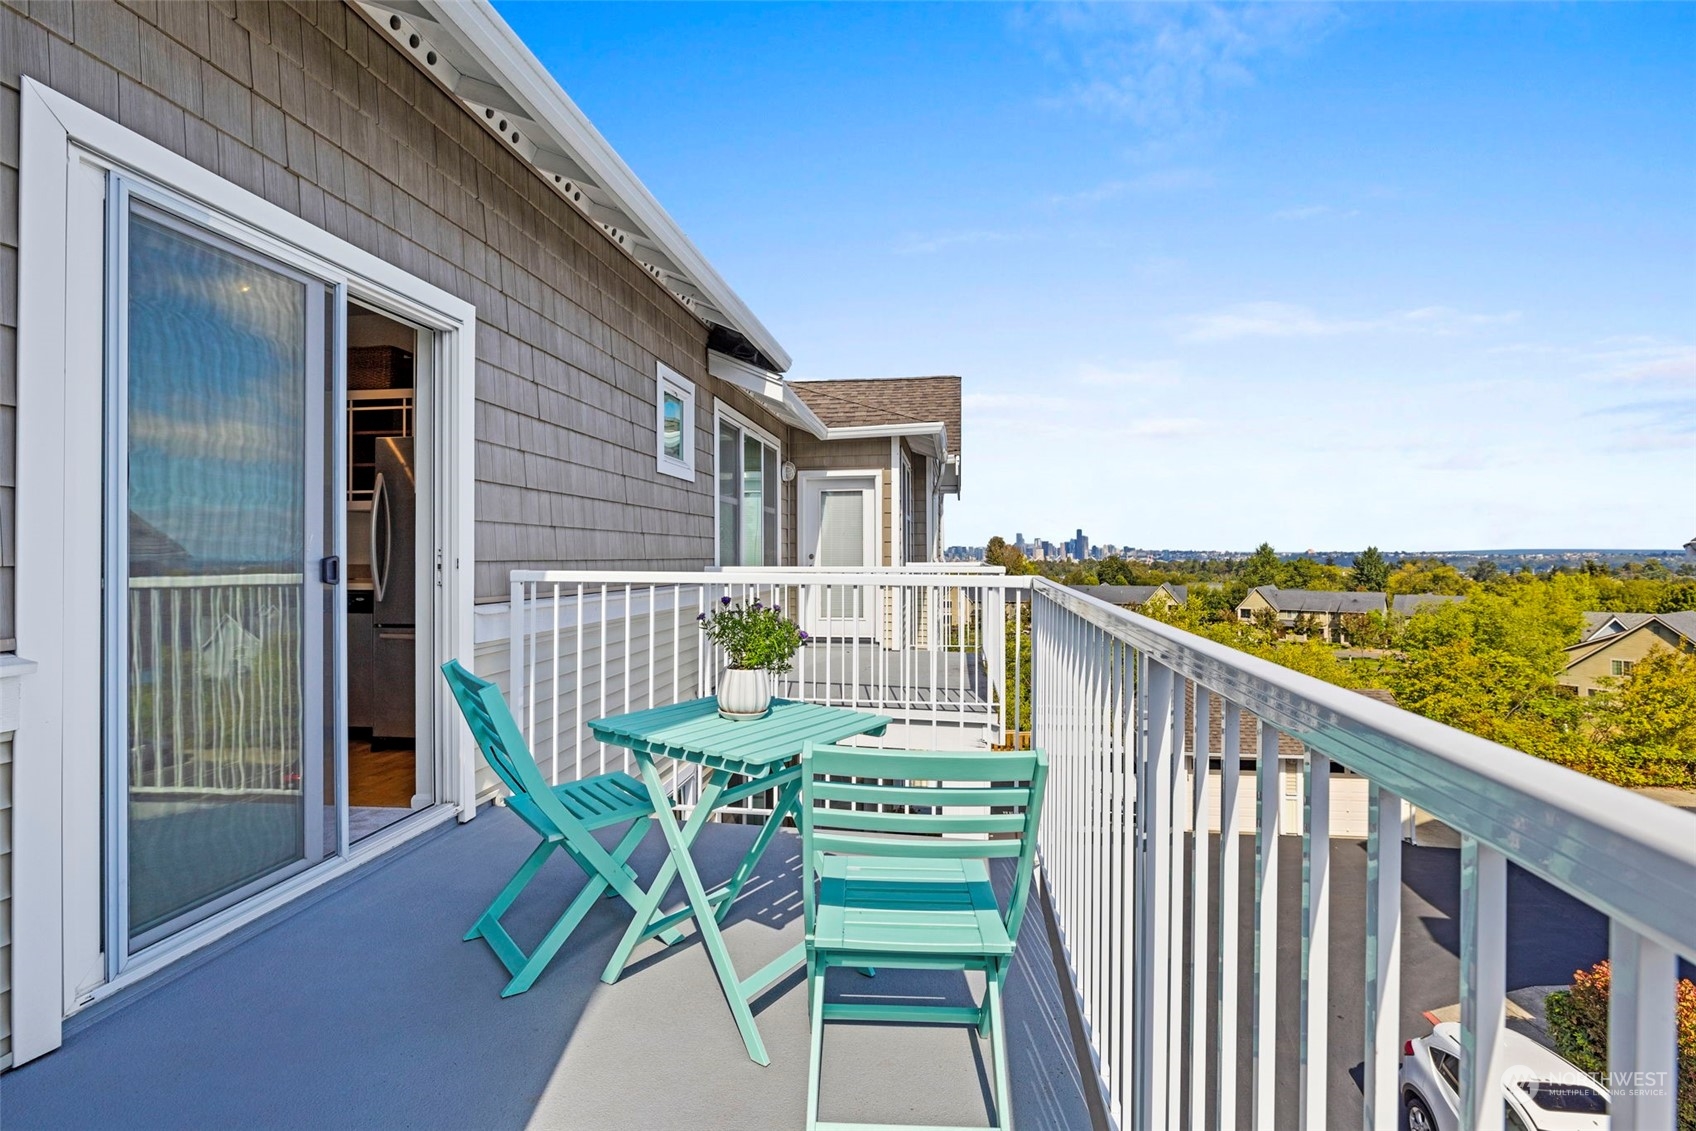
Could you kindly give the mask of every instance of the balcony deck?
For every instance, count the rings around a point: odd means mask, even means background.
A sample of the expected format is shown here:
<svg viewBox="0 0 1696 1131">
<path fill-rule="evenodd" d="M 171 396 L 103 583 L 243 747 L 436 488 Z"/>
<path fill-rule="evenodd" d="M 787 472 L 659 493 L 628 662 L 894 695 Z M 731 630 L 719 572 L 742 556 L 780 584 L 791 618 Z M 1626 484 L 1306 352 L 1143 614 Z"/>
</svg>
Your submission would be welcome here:
<svg viewBox="0 0 1696 1131">
<path fill-rule="evenodd" d="M 6 1128 L 435 1128 L 795 1128 L 803 1123 L 808 1049 L 805 990 L 797 973 L 756 1004 L 773 1063 L 764 1069 L 747 1060 L 704 953 L 691 939 L 673 951 L 649 943 L 617 986 L 604 986 L 597 975 L 627 919 L 618 900 L 601 904 L 531 992 L 502 1001 L 503 972 L 484 944 L 459 941 L 463 932 L 535 843 L 532 835 L 505 809 L 489 808 L 474 821 L 433 834 L 175 976 L 155 977 L 132 999 L 96 1009 L 99 1023 L 72 1022 L 63 1049 L 8 1074 L 0 1085 L 0 1120 Z M 838 1025 L 828 1032 L 822 1112 L 827 1118 L 987 1125 L 986 1051 L 965 1028 Z M 1088 1127 L 1089 1116 L 1045 921 L 1039 900 L 1023 933 L 1008 996 L 1015 1119 L 1022 1129 Z M 741 969 L 751 971 L 801 938 L 798 861 L 793 838 L 778 841 L 730 922 L 726 937 Z M 558 857 L 543 874 L 559 886 L 534 885 L 508 919 L 521 942 L 538 938 L 583 880 Z M 698 852 L 705 880 L 727 876 L 756 827 L 712 823 Z M 962 976 L 879 973 L 878 989 L 954 999 L 967 992 Z M 634 861 L 650 877 L 660 858 L 659 837 L 651 836 Z M 861 975 L 834 973 L 831 993 L 853 993 Z"/>
</svg>

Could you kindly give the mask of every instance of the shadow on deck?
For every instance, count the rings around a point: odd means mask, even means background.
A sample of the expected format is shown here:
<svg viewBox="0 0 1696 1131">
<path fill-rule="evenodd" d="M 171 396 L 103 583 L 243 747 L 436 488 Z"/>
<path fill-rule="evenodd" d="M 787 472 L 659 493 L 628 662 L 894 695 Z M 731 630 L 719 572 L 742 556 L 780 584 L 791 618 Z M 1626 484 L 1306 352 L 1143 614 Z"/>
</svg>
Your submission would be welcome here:
<svg viewBox="0 0 1696 1131">
<path fill-rule="evenodd" d="M 536 842 L 505 809 L 491 808 L 469 823 L 434 834 L 175 976 L 164 975 L 67 1033 L 64 1048 L 0 1078 L 0 1124 L 7 1128 L 584 1128 L 799 1128 L 804 1120 L 808 1045 L 805 991 L 798 971 L 755 1004 L 773 1064 L 763 1069 L 747 1059 L 704 953 L 692 936 L 672 951 L 647 943 L 617 986 L 597 978 L 627 918 L 622 901 L 602 901 L 531 992 L 502 1001 L 503 970 L 485 946 L 459 937 Z M 832 1119 L 985 1125 L 989 1117 L 988 1050 L 965 1028 L 835 1024 L 828 1029 L 822 1116 Z M 1015 1121 L 1022 1131 L 1089 1126 L 1083 1087 L 1039 900 L 1022 936 L 1007 999 Z M 773 847 L 730 922 L 726 939 L 745 974 L 801 939 L 798 842 L 786 835 Z M 525 946 L 538 937 L 581 885 L 582 876 L 557 856 L 508 918 L 514 934 Z M 874 983 L 843 970 L 832 974 L 832 996 L 876 989 L 930 999 L 960 999 L 969 991 L 963 976 L 881 972 Z M 713 824 L 697 852 L 708 883 L 727 875 L 756 828 Z M 651 876 L 660 858 L 659 837 L 650 836 L 634 859 L 643 876 Z"/>
</svg>

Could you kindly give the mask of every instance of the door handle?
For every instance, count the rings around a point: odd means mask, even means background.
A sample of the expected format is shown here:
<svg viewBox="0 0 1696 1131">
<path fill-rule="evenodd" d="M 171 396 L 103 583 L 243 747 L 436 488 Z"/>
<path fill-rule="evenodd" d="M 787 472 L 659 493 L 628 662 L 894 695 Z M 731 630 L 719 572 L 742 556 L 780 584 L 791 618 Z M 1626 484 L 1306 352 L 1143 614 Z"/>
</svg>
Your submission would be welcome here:
<svg viewBox="0 0 1696 1131">
<path fill-rule="evenodd" d="M 390 520 L 385 480 L 382 473 L 378 472 L 375 479 L 370 517 L 370 552 L 374 586 L 375 599 L 380 602 L 384 600 L 388 580 L 391 533 L 386 527 Z"/>
<path fill-rule="evenodd" d="M 321 582 L 326 585 L 338 585 L 341 580 L 341 564 L 339 556 L 331 555 L 321 559 L 320 566 Z"/>
</svg>

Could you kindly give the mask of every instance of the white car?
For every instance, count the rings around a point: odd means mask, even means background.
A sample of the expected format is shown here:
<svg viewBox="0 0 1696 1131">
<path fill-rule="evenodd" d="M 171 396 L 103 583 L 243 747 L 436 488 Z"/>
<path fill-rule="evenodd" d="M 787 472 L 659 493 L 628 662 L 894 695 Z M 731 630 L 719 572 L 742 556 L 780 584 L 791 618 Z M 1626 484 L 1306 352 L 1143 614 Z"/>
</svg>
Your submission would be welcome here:
<svg viewBox="0 0 1696 1131">
<path fill-rule="evenodd" d="M 1576 1067 L 1535 1041 L 1510 1030 L 1504 1034 L 1504 1051 L 1508 1067 L 1504 1082 L 1505 1125 L 1508 1131 L 1605 1131 L 1609 1126 L 1608 1093 Z M 1400 1081 L 1408 1131 L 1459 1131 L 1460 1044 L 1458 1023 L 1447 1022 L 1436 1025 L 1430 1036 L 1406 1041 L 1400 1066 Z"/>
</svg>

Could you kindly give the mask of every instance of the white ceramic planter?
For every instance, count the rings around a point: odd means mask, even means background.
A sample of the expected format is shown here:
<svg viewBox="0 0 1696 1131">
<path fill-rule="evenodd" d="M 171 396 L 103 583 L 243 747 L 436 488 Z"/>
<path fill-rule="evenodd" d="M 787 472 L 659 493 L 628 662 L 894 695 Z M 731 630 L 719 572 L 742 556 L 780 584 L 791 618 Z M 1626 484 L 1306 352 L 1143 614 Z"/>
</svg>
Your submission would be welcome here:
<svg viewBox="0 0 1696 1131">
<path fill-rule="evenodd" d="M 772 697 L 771 673 L 764 669 L 753 670 L 726 668 L 719 673 L 716 696 L 720 715 L 728 719 L 746 720 L 763 717 L 770 709 Z"/>
</svg>

